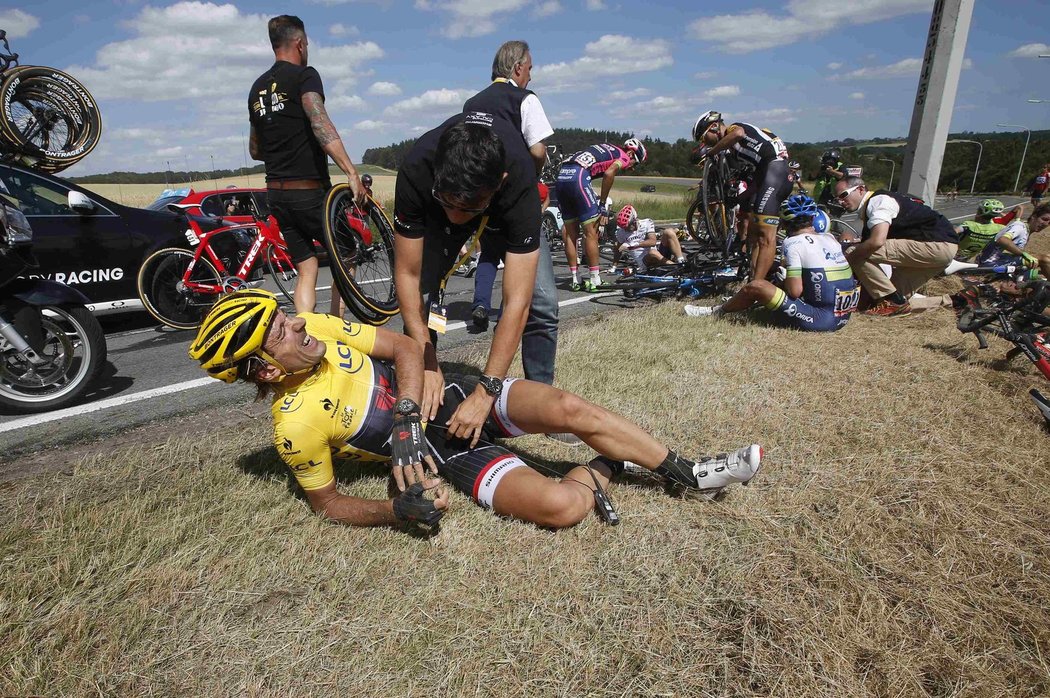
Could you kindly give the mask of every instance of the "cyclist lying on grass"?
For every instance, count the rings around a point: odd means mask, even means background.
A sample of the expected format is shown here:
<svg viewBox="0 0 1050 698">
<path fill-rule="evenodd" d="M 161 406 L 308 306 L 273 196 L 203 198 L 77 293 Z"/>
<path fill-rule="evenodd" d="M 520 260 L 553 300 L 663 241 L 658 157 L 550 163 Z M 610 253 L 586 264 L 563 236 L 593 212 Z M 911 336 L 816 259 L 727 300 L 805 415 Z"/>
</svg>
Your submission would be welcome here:
<svg viewBox="0 0 1050 698">
<path fill-rule="evenodd" d="M 653 219 L 639 219 L 636 209 L 628 204 L 620 210 L 617 216 L 616 240 L 619 244 L 614 253 L 613 265 L 614 269 L 624 252 L 629 254 L 640 271 L 644 271 L 650 267 L 666 264 L 683 263 L 685 259 L 676 228 L 664 228 L 658 235 Z"/>
<path fill-rule="evenodd" d="M 256 384 L 260 397 L 273 392 L 274 441 L 279 454 L 293 472 L 315 512 L 347 524 L 365 526 L 390 525 L 402 520 L 435 524 L 448 506 L 447 492 L 432 475 L 436 473 L 483 506 L 499 514 L 554 528 L 576 525 L 595 507 L 596 493 L 630 460 L 710 499 L 729 484 L 750 482 L 759 469 L 762 451 L 757 444 L 696 462 L 678 455 L 626 419 L 563 390 L 527 380 L 446 376 L 444 404 L 429 425 L 421 421 L 419 403 L 423 385 L 423 349 L 414 339 L 382 328 L 348 323 L 331 316 L 309 313 L 294 318 L 280 311 L 273 293 L 247 289 L 222 298 L 207 315 L 188 352 L 210 376 L 229 382 L 240 379 Z M 574 433 L 603 456 L 574 468 L 560 481 L 545 477 L 504 447 L 490 443 L 492 438 L 506 438 L 528 433 Z M 333 472 L 333 458 L 391 464 L 399 494 L 391 499 L 369 500 L 338 493 Z M 463 425 L 453 432 L 446 427 L 457 406 L 474 390 L 477 380 L 498 397 L 484 425 L 474 431 Z M 425 490 L 434 490 L 435 500 L 424 497 Z"/>
<path fill-rule="evenodd" d="M 804 195 L 795 195 L 786 200 L 780 210 L 781 221 L 788 234 L 783 246 L 786 270 L 783 290 L 766 280 L 753 280 L 724 304 L 712 307 L 686 305 L 685 314 L 695 317 L 709 316 L 718 317 L 726 313 L 745 311 L 757 302 L 775 312 L 777 319 L 794 328 L 807 331 L 835 331 L 846 325 L 859 300 L 859 289 L 839 243 L 830 232 L 826 215 L 818 209 L 813 199 Z"/>
</svg>

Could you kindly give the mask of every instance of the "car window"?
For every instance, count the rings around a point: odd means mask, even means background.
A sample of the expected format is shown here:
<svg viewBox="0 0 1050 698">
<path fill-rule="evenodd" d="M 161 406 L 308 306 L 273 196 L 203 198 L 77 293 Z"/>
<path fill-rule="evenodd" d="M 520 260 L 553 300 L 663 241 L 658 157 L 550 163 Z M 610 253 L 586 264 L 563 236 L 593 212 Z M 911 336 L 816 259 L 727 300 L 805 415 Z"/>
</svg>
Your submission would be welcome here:
<svg viewBox="0 0 1050 698">
<path fill-rule="evenodd" d="M 68 189 L 60 188 L 46 181 L 32 175 L 11 170 L 3 172 L 4 181 L 9 191 L 19 202 L 23 211 L 28 216 L 41 215 L 77 215 L 69 206 L 67 197 Z"/>
<path fill-rule="evenodd" d="M 224 207 L 220 196 L 214 194 L 213 196 L 205 197 L 200 204 L 200 209 L 204 215 L 213 216 L 220 216 L 224 215 Z"/>
</svg>

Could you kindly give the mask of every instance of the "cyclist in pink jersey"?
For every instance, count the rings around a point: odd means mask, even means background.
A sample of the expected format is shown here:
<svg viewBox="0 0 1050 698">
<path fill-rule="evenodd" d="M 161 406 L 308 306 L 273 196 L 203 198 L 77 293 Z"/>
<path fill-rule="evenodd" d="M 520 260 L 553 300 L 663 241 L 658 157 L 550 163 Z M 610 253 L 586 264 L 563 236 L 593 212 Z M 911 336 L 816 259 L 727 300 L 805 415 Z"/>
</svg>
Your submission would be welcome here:
<svg viewBox="0 0 1050 698">
<path fill-rule="evenodd" d="M 580 285 L 577 274 L 578 256 L 576 241 L 582 223 L 585 249 L 591 277 L 584 280 L 583 289 L 592 293 L 602 289 L 598 240 L 598 226 L 605 226 L 608 219 L 607 202 L 616 174 L 646 160 L 646 148 L 636 137 L 626 140 L 623 148 L 608 144 L 594 145 L 576 153 L 561 163 L 555 188 L 564 223 L 564 235 L 566 254 L 572 276 L 572 290 L 580 290 Z M 602 177 L 600 199 L 590 186 L 593 177 Z"/>
</svg>

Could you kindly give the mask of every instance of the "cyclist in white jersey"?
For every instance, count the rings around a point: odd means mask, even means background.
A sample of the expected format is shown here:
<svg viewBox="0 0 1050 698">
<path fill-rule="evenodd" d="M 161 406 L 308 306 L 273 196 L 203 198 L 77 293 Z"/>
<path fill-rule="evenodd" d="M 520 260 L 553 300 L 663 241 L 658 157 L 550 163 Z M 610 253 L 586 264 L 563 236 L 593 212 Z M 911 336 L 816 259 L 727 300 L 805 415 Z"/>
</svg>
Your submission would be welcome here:
<svg viewBox="0 0 1050 698">
<path fill-rule="evenodd" d="M 996 235 L 977 256 L 976 261 L 980 266 L 992 266 L 1012 264 L 1022 265 L 1031 269 L 1038 268 L 1044 277 L 1050 278 L 1050 255 L 1032 255 L 1025 251 L 1030 236 L 1050 227 L 1050 204 L 1044 204 L 1037 207 L 1026 221 L 1015 219 L 999 231 Z"/>
<path fill-rule="evenodd" d="M 712 307 L 685 305 L 686 314 L 693 317 L 719 317 L 726 313 L 745 311 L 757 302 L 773 312 L 779 322 L 803 331 L 836 331 L 845 325 L 859 302 L 859 288 L 838 242 L 828 229 L 826 216 L 822 216 L 813 199 L 804 195 L 794 195 L 784 202 L 780 214 L 789 236 L 784 243 L 786 274 L 784 290 L 765 280 L 753 280 L 724 304 Z"/>
<path fill-rule="evenodd" d="M 633 260 L 638 270 L 644 271 L 651 267 L 664 264 L 683 263 L 685 259 L 678 236 L 678 230 L 674 228 L 666 228 L 657 233 L 654 221 L 650 219 L 639 219 L 636 209 L 628 204 L 620 210 L 617 216 L 617 229 L 615 234 L 618 246 L 614 254 L 613 267 L 619 262 L 622 254 L 627 253 Z"/>
</svg>

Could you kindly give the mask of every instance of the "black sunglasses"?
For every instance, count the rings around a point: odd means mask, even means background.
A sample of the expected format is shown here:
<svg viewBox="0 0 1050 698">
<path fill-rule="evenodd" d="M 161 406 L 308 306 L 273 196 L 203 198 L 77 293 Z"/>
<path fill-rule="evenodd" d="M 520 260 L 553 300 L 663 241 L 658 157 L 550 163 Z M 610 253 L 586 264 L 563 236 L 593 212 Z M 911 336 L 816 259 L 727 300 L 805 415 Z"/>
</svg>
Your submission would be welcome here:
<svg viewBox="0 0 1050 698">
<path fill-rule="evenodd" d="M 485 212 L 489 207 L 491 200 L 483 207 L 473 208 L 451 203 L 445 199 L 443 197 L 437 190 L 432 188 L 432 197 L 444 208 L 459 211 L 470 214 L 479 214 Z"/>
</svg>

